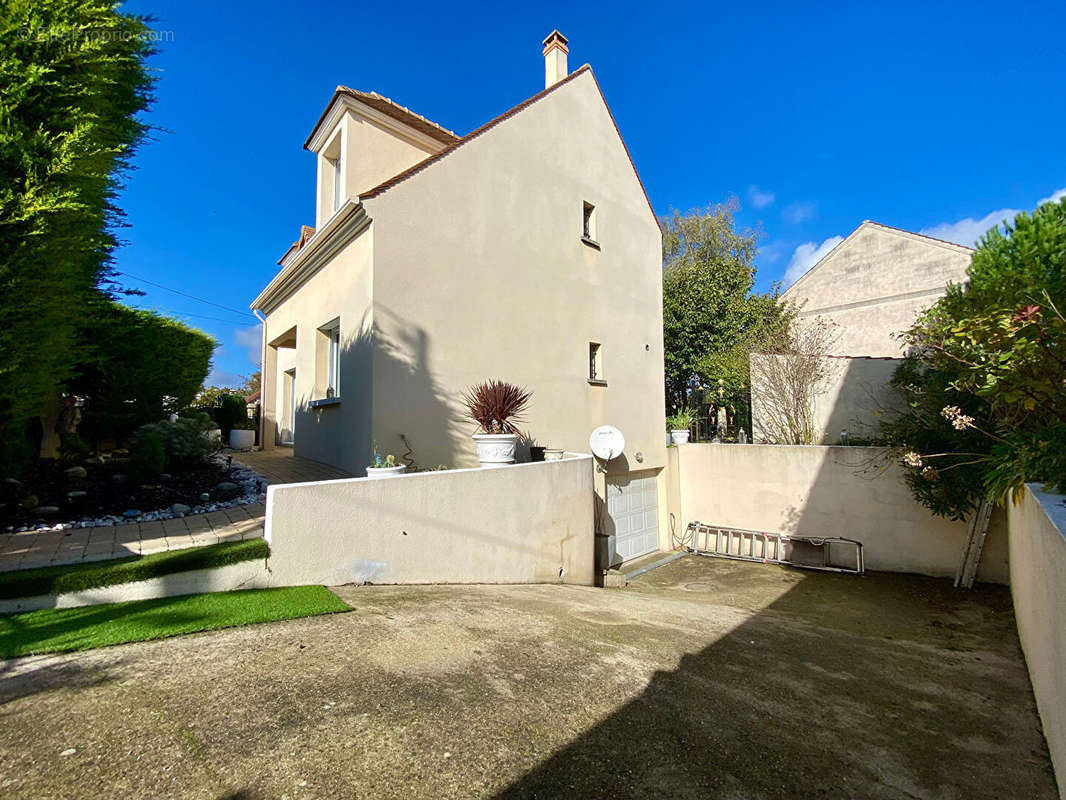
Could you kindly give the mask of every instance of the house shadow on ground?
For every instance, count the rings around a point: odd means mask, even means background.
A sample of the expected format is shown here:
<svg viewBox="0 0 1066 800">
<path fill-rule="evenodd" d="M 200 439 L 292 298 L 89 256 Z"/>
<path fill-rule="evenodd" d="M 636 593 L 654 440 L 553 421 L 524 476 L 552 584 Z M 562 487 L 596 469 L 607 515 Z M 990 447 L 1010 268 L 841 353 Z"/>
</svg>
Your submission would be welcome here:
<svg viewBox="0 0 1066 800">
<path fill-rule="evenodd" d="M 692 621 L 692 649 L 673 669 L 657 672 L 644 689 L 495 796 L 499 798 L 785 798 L 808 797 L 903 798 L 1055 798 L 1054 783 L 1015 632 L 1009 593 L 1004 587 L 983 587 L 966 596 L 953 592 L 949 583 L 912 576 L 872 575 L 865 577 L 805 573 L 785 568 L 717 561 L 710 572 L 704 559 L 693 556 L 640 578 L 625 591 L 671 593 L 679 600 L 705 599 L 708 618 L 727 618 L 732 608 L 740 622 L 708 644 L 706 620 Z M 662 644 L 653 635 L 642 645 L 655 652 Z"/>
</svg>

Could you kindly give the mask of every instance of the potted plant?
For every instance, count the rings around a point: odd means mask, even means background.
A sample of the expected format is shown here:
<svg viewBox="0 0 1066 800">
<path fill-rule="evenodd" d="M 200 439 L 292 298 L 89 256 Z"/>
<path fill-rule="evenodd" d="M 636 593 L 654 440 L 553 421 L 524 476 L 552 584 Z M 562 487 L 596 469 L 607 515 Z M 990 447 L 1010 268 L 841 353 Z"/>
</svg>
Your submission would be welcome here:
<svg viewBox="0 0 1066 800">
<path fill-rule="evenodd" d="M 395 456 L 391 454 L 383 456 L 375 448 L 373 465 L 366 467 L 367 478 L 378 479 L 392 477 L 401 475 L 405 472 L 406 464 L 397 464 Z"/>
<path fill-rule="evenodd" d="M 481 433 L 472 435 L 477 447 L 478 459 L 482 467 L 501 467 L 514 462 L 519 433 L 515 423 L 519 422 L 532 393 L 520 387 L 501 381 L 493 380 L 470 387 L 462 396 L 467 409 L 467 415 L 479 425 Z"/>
<path fill-rule="evenodd" d="M 559 461 L 563 459 L 564 450 L 560 448 L 545 448 L 544 455 L 544 461 Z"/>
<path fill-rule="evenodd" d="M 690 428 L 695 419 L 695 413 L 686 407 L 683 407 L 673 415 L 667 418 L 667 426 L 670 431 L 673 445 L 688 444 L 690 435 Z"/>
<path fill-rule="evenodd" d="M 232 450 L 249 450 L 254 446 L 255 440 L 255 430 L 253 420 L 246 417 L 235 421 L 229 435 L 229 445 Z"/>
</svg>

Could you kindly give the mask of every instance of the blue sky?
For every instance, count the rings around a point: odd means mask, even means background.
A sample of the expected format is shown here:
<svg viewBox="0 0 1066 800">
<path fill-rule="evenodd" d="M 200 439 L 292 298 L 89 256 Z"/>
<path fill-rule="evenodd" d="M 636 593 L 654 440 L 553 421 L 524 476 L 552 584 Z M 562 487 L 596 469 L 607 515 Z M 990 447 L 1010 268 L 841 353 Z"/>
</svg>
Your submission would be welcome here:
<svg viewBox="0 0 1066 800">
<path fill-rule="evenodd" d="M 591 62 L 658 214 L 738 198 L 740 225 L 762 226 L 758 287 L 799 273 L 866 218 L 967 243 L 990 224 L 1066 189 L 1066 5 L 1061 2 L 781 3 L 535 3 L 524 9 L 501 4 L 299 2 L 284 3 L 133 1 L 124 9 L 157 17 L 154 28 L 165 33 L 151 64 L 158 72 L 157 102 L 146 119 L 161 129 L 139 152 L 121 200 L 129 224 L 115 258 L 127 284 L 147 291 L 135 304 L 174 313 L 221 341 L 211 380 L 229 383 L 254 370 L 260 342 L 255 319 L 242 311 L 276 272 L 276 262 L 303 224 L 314 223 L 314 162 L 302 143 L 338 83 L 379 92 L 462 135 L 543 88 L 542 38 L 557 27 L 570 39 L 570 69 Z M 215 306 L 149 285 L 145 280 L 209 301 Z"/>
</svg>

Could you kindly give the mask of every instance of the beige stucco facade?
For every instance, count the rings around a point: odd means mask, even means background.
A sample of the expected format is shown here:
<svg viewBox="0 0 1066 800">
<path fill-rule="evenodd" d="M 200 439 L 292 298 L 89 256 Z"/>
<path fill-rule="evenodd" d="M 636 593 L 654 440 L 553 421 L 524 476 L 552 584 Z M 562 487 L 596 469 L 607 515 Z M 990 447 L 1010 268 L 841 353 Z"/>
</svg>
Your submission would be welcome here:
<svg viewBox="0 0 1066 800">
<path fill-rule="evenodd" d="M 839 338 L 830 355 L 897 357 L 903 353 L 903 347 L 895 335 L 906 330 L 913 324 L 918 313 L 934 304 L 950 283 L 964 284 L 973 251 L 966 247 L 871 222 L 865 222 L 783 293 L 784 298 L 802 306 L 801 318 L 821 317 L 838 325 Z"/>
<path fill-rule="evenodd" d="M 665 466 L 661 284 L 661 231 L 591 69 L 586 66 L 469 136 L 456 141 L 435 157 L 407 142 L 378 148 L 375 137 L 405 124 L 394 119 L 387 128 L 358 117 L 359 102 L 348 100 L 343 115 L 329 110 L 309 140 L 313 148 L 360 141 L 360 149 L 340 152 L 348 198 L 337 213 L 321 212 L 332 203 L 320 152 L 317 231 L 302 249 L 286 256 L 283 268 L 252 306 L 265 316 L 262 440 L 267 448 L 281 441 L 286 425 L 293 429 L 295 453 L 362 475 L 374 448 L 403 457 L 407 438 L 418 466 L 475 467 L 474 425 L 463 417 L 460 393 L 477 382 L 497 378 L 527 387 L 534 393 L 522 428 L 540 445 L 587 453 L 589 432 L 603 423 L 619 427 L 626 437 L 626 451 L 608 466 L 614 477 L 640 471 L 658 475 Z M 338 397 L 326 399 L 323 327 L 340 322 L 341 359 Z M 603 381 L 589 381 L 589 344 L 600 345 Z M 594 207 L 593 237 L 583 237 L 586 203 Z M 288 425 L 288 402 L 295 395 L 295 425 Z M 293 387 L 286 376 L 289 363 L 296 369 Z"/>
</svg>

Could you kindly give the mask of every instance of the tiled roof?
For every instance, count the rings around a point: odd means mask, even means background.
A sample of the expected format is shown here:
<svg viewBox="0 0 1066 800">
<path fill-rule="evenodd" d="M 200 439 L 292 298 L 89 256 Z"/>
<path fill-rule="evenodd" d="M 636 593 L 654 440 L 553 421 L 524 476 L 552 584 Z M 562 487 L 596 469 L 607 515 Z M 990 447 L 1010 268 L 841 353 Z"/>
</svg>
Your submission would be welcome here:
<svg viewBox="0 0 1066 800">
<path fill-rule="evenodd" d="M 457 134 L 435 123 L 386 97 L 375 92 L 364 92 L 344 86 L 337 86 L 331 99 L 304 144 L 305 149 L 307 148 L 338 97 L 344 95 L 357 100 L 373 108 L 446 145 L 454 142 L 459 138 Z"/>
<path fill-rule="evenodd" d="M 277 263 L 280 264 L 292 253 L 301 249 L 314 234 L 316 229 L 312 226 L 302 225 L 298 239 L 292 243 Z"/>
</svg>

